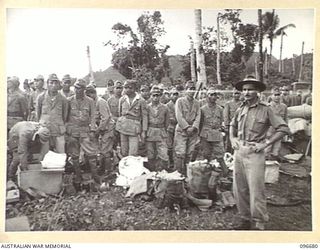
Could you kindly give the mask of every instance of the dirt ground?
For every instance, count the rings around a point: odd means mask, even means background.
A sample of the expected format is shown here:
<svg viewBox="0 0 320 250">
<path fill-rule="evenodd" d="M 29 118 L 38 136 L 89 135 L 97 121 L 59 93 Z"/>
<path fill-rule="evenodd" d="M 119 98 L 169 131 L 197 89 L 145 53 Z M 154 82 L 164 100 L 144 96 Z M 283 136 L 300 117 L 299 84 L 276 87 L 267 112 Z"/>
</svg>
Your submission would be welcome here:
<svg viewBox="0 0 320 250">
<path fill-rule="evenodd" d="M 68 231 L 129 230 L 232 230 L 232 224 L 237 218 L 237 211 L 235 207 L 224 209 L 218 206 L 211 207 L 208 211 L 202 212 L 197 207 L 190 205 L 187 209 L 173 210 L 166 208 L 157 208 L 157 200 L 146 201 L 144 196 L 138 196 L 133 199 L 125 198 L 126 190 L 120 187 L 112 186 L 103 192 L 93 193 L 81 193 L 74 196 L 49 197 L 38 199 L 32 199 L 22 193 L 22 200 L 14 204 L 6 204 L 6 217 L 11 218 L 17 216 L 27 216 L 32 231 L 59 231 L 64 230 Z M 312 231 L 311 177 L 299 178 L 283 174 L 280 174 L 278 183 L 272 184 L 266 184 L 266 193 L 268 200 L 268 208 L 270 220 L 266 225 L 266 230 L 289 231 Z M 303 168 L 310 170 L 310 161 L 305 160 L 298 164 Z"/>
</svg>

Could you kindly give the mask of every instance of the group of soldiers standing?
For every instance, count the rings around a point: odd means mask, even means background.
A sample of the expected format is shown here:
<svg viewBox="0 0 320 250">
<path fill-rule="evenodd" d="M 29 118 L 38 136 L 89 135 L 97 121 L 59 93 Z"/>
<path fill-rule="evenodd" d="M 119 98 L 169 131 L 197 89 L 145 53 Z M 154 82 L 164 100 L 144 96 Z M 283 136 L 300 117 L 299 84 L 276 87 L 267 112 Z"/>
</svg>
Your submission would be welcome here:
<svg viewBox="0 0 320 250">
<path fill-rule="evenodd" d="M 75 175 L 74 186 L 79 189 L 82 176 L 80 166 L 81 152 L 83 152 L 85 161 L 89 166 L 91 174 L 96 184 L 100 185 L 102 176 L 108 171 L 112 171 L 112 158 L 116 149 L 120 147 L 122 156 L 136 156 L 145 154 L 148 158 L 148 169 L 155 171 L 165 170 L 170 171 L 177 170 L 185 176 L 187 163 L 197 158 L 197 152 L 200 151 L 203 158 L 209 161 L 215 159 L 219 162 L 223 177 L 229 173 L 223 158 L 226 150 L 231 151 L 235 150 L 234 183 L 235 196 L 239 212 L 243 217 L 243 222 L 238 229 L 249 229 L 252 222 L 257 222 L 254 228 L 262 229 L 268 219 L 264 194 L 264 151 L 289 133 L 278 91 L 274 91 L 269 104 L 261 101 L 261 92 L 265 90 L 265 85 L 251 77 L 235 84 L 232 97 L 222 108 L 218 103 L 220 91 L 213 87 L 206 89 L 203 100 L 198 100 L 199 93 L 194 82 L 190 81 L 186 82 L 182 89 L 173 88 L 167 91 L 160 85 L 138 87 L 136 80 L 117 81 L 110 85 L 113 91 L 101 97 L 97 95 L 96 87 L 79 78 L 74 85 L 74 92 L 70 90 L 71 80 L 70 75 L 65 75 L 60 82 L 56 74 L 50 74 L 47 80 L 47 90 L 43 88 L 45 79 L 39 75 L 35 80 L 35 90 L 23 92 L 19 88 L 19 80 L 16 76 L 8 78 L 8 123 L 8 148 L 13 154 L 13 159 L 9 167 L 8 178 L 13 178 L 20 162 L 22 171 L 26 169 L 31 143 L 41 144 L 42 155 L 51 150 L 60 153 L 66 153 L 71 159 Z"/>
</svg>

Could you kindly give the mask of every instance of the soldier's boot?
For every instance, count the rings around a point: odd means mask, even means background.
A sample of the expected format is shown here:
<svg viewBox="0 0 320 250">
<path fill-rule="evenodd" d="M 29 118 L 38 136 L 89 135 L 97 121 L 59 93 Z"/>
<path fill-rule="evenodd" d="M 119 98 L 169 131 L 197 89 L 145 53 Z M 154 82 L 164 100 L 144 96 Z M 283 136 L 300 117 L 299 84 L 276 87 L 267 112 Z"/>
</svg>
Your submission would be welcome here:
<svg viewBox="0 0 320 250">
<path fill-rule="evenodd" d="M 105 157 L 101 155 L 100 157 L 99 164 L 98 174 L 99 176 L 103 176 L 105 174 L 106 168 L 106 159 Z"/>
<path fill-rule="evenodd" d="M 91 174 L 94 181 L 94 185 L 92 187 L 92 191 L 95 192 L 97 191 L 99 186 L 100 186 L 101 182 L 101 180 L 98 174 L 97 167 L 97 160 L 96 155 L 92 155 L 94 156 L 88 156 L 88 161 L 90 169 Z"/>
<path fill-rule="evenodd" d="M 217 160 L 219 163 L 221 167 L 224 178 L 225 177 L 227 176 L 229 171 L 227 167 L 223 158 L 218 158 Z"/>
<path fill-rule="evenodd" d="M 168 149 L 168 153 L 169 161 L 170 166 L 173 166 L 174 165 L 173 150 L 172 149 Z"/>
<path fill-rule="evenodd" d="M 73 168 L 75 175 L 74 182 L 73 182 L 75 189 L 77 192 L 81 191 L 81 178 L 82 180 L 81 174 L 81 170 L 79 162 L 79 158 L 78 157 L 76 158 L 72 158 L 72 162 Z"/>
<path fill-rule="evenodd" d="M 186 165 L 184 163 L 184 158 L 180 157 L 176 157 L 175 160 L 175 169 L 182 174 L 186 176 Z"/>
<path fill-rule="evenodd" d="M 156 163 L 157 163 L 155 159 L 148 159 L 147 165 L 146 163 L 148 169 L 151 171 L 157 171 L 157 167 Z"/>
</svg>

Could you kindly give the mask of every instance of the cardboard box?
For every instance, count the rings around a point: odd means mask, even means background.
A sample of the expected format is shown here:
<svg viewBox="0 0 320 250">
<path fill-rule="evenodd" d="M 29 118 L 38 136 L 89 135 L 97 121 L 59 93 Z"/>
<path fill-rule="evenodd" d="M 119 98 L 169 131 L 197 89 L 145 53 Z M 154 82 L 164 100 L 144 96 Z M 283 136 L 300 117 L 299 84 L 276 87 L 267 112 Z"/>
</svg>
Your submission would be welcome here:
<svg viewBox="0 0 320 250">
<path fill-rule="evenodd" d="M 25 190 L 31 187 L 41 191 L 47 194 L 57 194 L 62 190 L 63 182 L 63 177 L 64 169 L 60 169 L 58 170 L 52 169 L 48 170 L 32 168 L 32 171 L 31 169 L 26 171 L 20 171 L 18 174 L 18 183 L 19 187 Z"/>
</svg>

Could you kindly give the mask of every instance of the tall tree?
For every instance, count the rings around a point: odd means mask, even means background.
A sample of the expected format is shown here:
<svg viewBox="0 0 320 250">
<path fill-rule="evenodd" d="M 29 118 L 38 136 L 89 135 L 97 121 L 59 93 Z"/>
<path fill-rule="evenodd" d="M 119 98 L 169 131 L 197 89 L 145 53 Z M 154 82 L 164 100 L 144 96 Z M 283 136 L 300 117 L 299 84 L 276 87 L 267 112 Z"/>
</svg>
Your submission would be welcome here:
<svg viewBox="0 0 320 250">
<path fill-rule="evenodd" d="M 275 32 L 276 36 L 281 36 L 280 52 L 279 63 L 279 67 L 278 69 L 281 74 L 283 71 L 282 62 L 282 58 L 283 42 L 283 37 L 287 35 L 285 31 L 286 30 L 291 27 L 295 28 L 296 26 L 293 24 L 291 23 L 287 25 L 281 27 Z"/>
<path fill-rule="evenodd" d="M 304 42 L 302 42 L 302 47 L 301 51 L 300 64 L 299 79 L 299 81 L 302 81 L 303 80 L 303 76 L 304 60 L 303 56 L 304 52 Z"/>
<path fill-rule="evenodd" d="M 190 63 L 191 75 L 191 79 L 194 83 L 195 82 L 197 81 L 196 72 L 195 58 L 194 43 L 191 37 L 189 37 L 190 39 Z"/>
<path fill-rule="evenodd" d="M 168 60 L 166 53 L 169 47 L 168 45 L 163 45 L 159 43 L 158 39 L 166 33 L 163 27 L 163 21 L 161 17 L 161 13 L 158 11 L 152 12 L 154 13 L 145 12 L 137 19 L 137 32 L 134 32 L 130 26 L 120 23 L 116 23 L 112 28 L 113 32 L 117 35 L 117 39 L 114 41 L 109 41 L 105 43 L 105 47 L 111 45 L 115 52 L 112 54 L 112 62 L 114 66 L 121 73 L 128 78 L 133 78 L 137 80 L 141 83 L 149 83 L 155 80 L 159 82 L 163 76 L 164 78 L 168 73 L 169 67 Z"/>
<path fill-rule="evenodd" d="M 279 25 L 280 21 L 280 20 L 274 9 L 273 8 L 272 12 L 267 12 L 262 15 L 262 25 L 264 33 L 269 41 L 270 45 L 269 54 L 267 62 L 268 72 L 269 74 L 270 67 L 272 63 L 271 61 L 272 57 L 273 43 L 274 38 L 276 37 L 276 33 L 275 33 Z"/>
<path fill-rule="evenodd" d="M 220 64 L 220 24 L 219 26 L 220 20 L 219 21 L 220 15 L 220 13 L 218 13 L 217 18 L 217 79 L 218 85 L 221 85 L 221 81 Z"/>
<path fill-rule="evenodd" d="M 258 9 L 258 16 L 259 34 L 259 59 L 258 70 L 259 74 L 258 78 L 262 83 L 263 81 L 263 64 L 264 66 L 263 59 L 263 35 L 262 18 L 262 10 L 260 9 Z"/>
<path fill-rule="evenodd" d="M 194 12 L 195 16 L 195 39 L 196 51 L 197 71 L 197 76 L 198 74 L 197 81 L 198 85 L 202 83 L 202 87 L 207 85 L 207 81 L 205 63 L 205 59 L 202 42 L 202 23 L 201 10 L 196 8 Z"/>
</svg>

